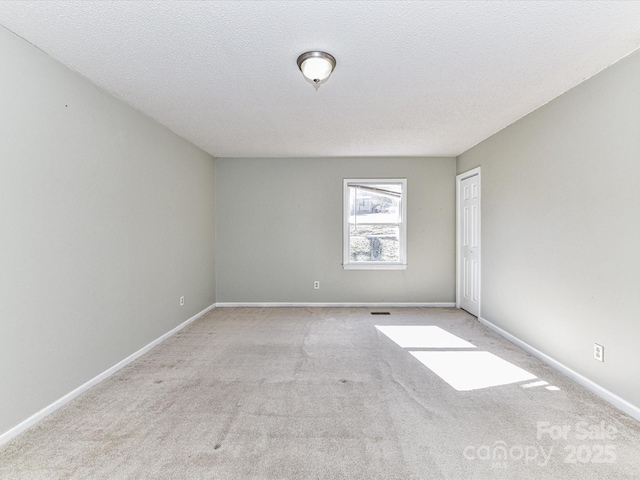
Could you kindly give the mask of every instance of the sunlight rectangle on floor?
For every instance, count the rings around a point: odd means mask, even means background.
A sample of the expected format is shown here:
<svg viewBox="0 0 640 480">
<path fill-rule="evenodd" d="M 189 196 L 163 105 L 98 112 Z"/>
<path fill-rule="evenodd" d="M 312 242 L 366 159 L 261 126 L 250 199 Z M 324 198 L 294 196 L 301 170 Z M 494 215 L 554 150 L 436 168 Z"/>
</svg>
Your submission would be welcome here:
<svg viewBox="0 0 640 480">
<path fill-rule="evenodd" d="M 459 391 L 468 391 L 536 379 L 536 376 L 489 352 L 479 351 L 411 351 L 412 355 L 455 389 Z"/>
<path fill-rule="evenodd" d="M 437 326 L 429 325 L 392 325 L 382 326 L 376 325 L 376 328 L 402 348 L 476 348 L 474 345 L 443 329 Z"/>
</svg>

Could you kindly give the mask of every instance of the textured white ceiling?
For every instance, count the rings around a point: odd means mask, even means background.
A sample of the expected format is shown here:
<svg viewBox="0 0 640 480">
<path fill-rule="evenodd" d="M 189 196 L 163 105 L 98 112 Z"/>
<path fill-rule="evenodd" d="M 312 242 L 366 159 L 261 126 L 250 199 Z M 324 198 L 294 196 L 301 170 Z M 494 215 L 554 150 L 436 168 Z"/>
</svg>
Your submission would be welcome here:
<svg viewBox="0 0 640 480">
<path fill-rule="evenodd" d="M 214 156 L 412 156 L 457 155 L 640 47 L 640 2 L 531 1 L 503 2 L 457 1 L 410 2 L 212 1 L 0 1 L 1 24 Z M 326 50 L 338 59 L 333 77 L 316 91 L 303 78 L 296 66 L 297 55 L 312 49 Z"/>
</svg>

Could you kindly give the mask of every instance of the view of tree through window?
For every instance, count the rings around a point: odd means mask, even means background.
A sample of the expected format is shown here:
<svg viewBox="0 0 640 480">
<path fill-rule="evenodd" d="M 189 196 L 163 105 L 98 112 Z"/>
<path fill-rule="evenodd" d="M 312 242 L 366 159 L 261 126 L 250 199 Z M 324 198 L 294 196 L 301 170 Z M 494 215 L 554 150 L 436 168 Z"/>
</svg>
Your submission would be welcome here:
<svg viewBox="0 0 640 480">
<path fill-rule="evenodd" d="M 403 191 L 404 181 L 399 181 L 395 183 L 383 183 L 348 181 L 346 193 L 348 197 L 345 215 L 348 211 L 348 219 L 346 223 L 348 230 L 348 257 L 347 262 L 363 262 L 404 263 L 401 236 L 403 232 L 402 225 L 403 221 L 402 208 Z"/>
</svg>

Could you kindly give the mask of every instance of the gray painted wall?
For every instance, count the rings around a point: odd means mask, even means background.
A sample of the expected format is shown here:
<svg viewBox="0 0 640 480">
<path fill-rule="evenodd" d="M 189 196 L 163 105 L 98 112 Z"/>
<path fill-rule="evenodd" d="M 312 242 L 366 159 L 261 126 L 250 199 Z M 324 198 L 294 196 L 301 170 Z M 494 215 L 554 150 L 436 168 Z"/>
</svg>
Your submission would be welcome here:
<svg viewBox="0 0 640 480">
<path fill-rule="evenodd" d="M 482 316 L 500 327 L 635 405 L 640 407 L 640 311 L 637 304 L 640 297 L 640 119 L 640 51 L 575 88 L 461 155 L 458 160 L 458 172 L 482 166 Z M 593 342 L 605 345 L 605 363 L 600 363 L 593 358 Z"/>
<path fill-rule="evenodd" d="M 0 433 L 6 431 L 215 302 L 214 265 L 214 159 L 64 67 L 14 35 L 0 28 L 0 223 Z M 179 295 L 186 295 L 186 306 L 179 308 Z"/>
<path fill-rule="evenodd" d="M 264 158 L 260 159 L 216 159 L 216 269 L 218 302 L 452 302 L 455 298 L 454 284 L 455 246 L 455 158 Z M 342 266 L 342 214 L 343 178 L 404 177 L 408 179 L 407 271 L 345 271 Z M 321 290 L 313 290 L 313 280 L 320 280 Z"/>
</svg>

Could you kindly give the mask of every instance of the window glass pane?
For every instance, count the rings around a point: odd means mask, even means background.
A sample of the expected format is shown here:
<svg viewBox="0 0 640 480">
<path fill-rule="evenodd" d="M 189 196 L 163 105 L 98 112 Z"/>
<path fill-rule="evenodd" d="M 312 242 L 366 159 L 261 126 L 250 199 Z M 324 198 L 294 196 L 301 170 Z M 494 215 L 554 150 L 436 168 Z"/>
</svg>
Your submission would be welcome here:
<svg viewBox="0 0 640 480">
<path fill-rule="evenodd" d="M 349 245 L 350 261 L 357 262 L 365 262 L 369 261 L 382 262 L 400 262 L 399 247 L 399 227 L 395 226 L 381 225 L 350 225 Z"/>
<path fill-rule="evenodd" d="M 398 224 L 401 222 L 401 185 L 397 184 L 365 184 L 363 185 L 354 185 L 349 187 L 349 210 L 350 214 L 349 219 L 349 224 L 360 224 L 364 223 L 371 224 L 375 223 Z"/>
</svg>

